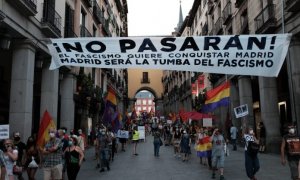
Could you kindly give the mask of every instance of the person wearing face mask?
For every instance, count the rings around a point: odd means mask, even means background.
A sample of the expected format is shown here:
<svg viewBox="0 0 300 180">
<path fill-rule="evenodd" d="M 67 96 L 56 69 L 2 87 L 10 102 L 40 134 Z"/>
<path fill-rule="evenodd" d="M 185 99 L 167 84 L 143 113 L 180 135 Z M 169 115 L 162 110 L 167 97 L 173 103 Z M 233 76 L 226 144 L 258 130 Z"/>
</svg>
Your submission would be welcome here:
<svg viewBox="0 0 300 180">
<path fill-rule="evenodd" d="M 18 132 L 16 132 L 12 135 L 14 136 L 13 141 L 14 145 L 17 149 L 18 150 L 18 154 L 17 165 L 20 166 L 24 166 L 25 160 L 23 155 L 25 154 L 26 147 L 25 143 L 21 141 L 20 133 Z M 18 174 L 18 179 L 21 180 L 23 180 L 24 179 L 21 173 L 19 176 Z"/>
<path fill-rule="evenodd" d="M 249 127 L 247 131 L 248 132 L 244 134 L 245 144 L 245 161 L 246 173 L 248 177 L 252 180 L 256 180 L 255 174 L 259 171 L 260 167 L 260 165 L 259 160 L 257 155 L 259 148 L 259 143 L 255 136 L 253 128 Z"/>
<path fill-rule="evenodd" d="M 41 152 L 44 158 L 43 168 L 44 174 L 44 180 L 51 180 L 49 179 L 61 180 L 62 178 L 62 172 L 63 168 L 62 161 L 62 152 L 63 154 L 62 148 L 63 144 L 62 144 L 60 139 L 56 137 L 56 130 L 54 129 L 50 129 L 49 131 L 49 135 L 50 139 L 46 142 L 45 146 L 42 150 L 41 148 Z"/>
<path fill-rule="evenodd" d="M 300 156 L 300 139 L 296 132 L 296 130 L 295 126 L 291 126 L 288 126 L 288 134 L 284 135 L 281 145 L 281 161 L 282 165 L 285 165 L 286 163 L 285 155 L 287 158 L 291 174 L 291 178 L 294 180 L 300 180 L 300 162 L 299 164 Z"/>
<path fill-rule="evenodd" d="M 82 162 L 83 162 L 84 154 L 82 150 L 77 144 L 77 139 L 75 135 L 68 140 L 68 146 L 65 150 L 64 152 L 64 156 L 66 161 L 67 173 L 68 179 L 72 180 L 76 180 L 76 178 L 80 169 Z"/>
</svg>

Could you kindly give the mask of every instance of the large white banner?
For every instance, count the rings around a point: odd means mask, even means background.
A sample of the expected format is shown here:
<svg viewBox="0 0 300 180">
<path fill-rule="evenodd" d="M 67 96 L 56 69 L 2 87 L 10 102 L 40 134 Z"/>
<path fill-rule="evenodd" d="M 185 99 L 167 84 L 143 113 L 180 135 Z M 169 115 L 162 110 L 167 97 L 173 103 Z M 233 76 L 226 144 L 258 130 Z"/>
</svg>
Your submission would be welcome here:
<svg viewBox="0 0 300 180">
<path fill-rule="evenodd" d="M 75 38 L 51 39 L 52 43 L 48 45 L 52 58 L 50 69 L 55 69 L 61 66 L 73 66 L 103 68 L 134 68 L 191 71 L 227 74 L 248 75 L 265 76 L 270 77 L 277 76 L 286 56 L 291 38 L 292 34 L 281 34 L 259 35 L 255 34 L 253 35 L 238 35 L 216 36 L 175 37 L 111 37 Z"/>
</svg>

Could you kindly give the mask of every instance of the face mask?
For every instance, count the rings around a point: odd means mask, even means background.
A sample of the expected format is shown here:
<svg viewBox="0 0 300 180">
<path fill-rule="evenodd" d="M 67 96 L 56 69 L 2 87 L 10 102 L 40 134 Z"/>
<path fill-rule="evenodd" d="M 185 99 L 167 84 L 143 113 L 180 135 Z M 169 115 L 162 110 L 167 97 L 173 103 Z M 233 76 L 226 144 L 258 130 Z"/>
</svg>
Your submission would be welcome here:
<svg viewBox="0 0 300 180">
<path fill-rule="evenodd" d="M 14 139 L 15 141 L 19 141 L 20 139 L 20 137 L 15 137 Z"/>
<path fill-rule="evenodd" d="M 68 142 L 69 146 L 72 146 L 74 144 L 72 143 L 74 142 L 70 141 Z"/>
<path fill-rule="evenodd" d="M 49 134 L 51 138 L 55 137 L 55 133 L 49 133 Z"/>
<path fill-rule="evenodd" d="M 250 129 L 249 134 L 253 134 L 254 132 L 255 131 L 251 130 Z"/>
<path fill-rule="evenodd" d="M 293 128 L 289 129 L 289 133 L 292 134 L 296 133 L 295 132 L 295 130 L 296 129 Z"/>
</svg>

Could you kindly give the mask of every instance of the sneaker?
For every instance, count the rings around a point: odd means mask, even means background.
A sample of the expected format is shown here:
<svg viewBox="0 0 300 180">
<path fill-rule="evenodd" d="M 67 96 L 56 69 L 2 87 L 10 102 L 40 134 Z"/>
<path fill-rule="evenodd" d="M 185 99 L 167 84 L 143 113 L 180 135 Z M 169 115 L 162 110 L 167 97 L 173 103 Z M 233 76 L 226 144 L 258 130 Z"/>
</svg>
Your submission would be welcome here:
<svg viewBox="0 0 300 180">
<path fill-rule="evenodd" d="M 220 179 L 220 180 L 224 180 L 225 179 L 223 174 L 222 176 L 221 174 Z"/>
<path fill-rule="evenodd" d="M 98 172 L 104 172 L 106 170 L 103 168 Z"/>
<path fill-rule="evenodd" d="M 212 179 L 215 179 L 216 177 L 215 173 L 212 173 Z"/>
</svg>

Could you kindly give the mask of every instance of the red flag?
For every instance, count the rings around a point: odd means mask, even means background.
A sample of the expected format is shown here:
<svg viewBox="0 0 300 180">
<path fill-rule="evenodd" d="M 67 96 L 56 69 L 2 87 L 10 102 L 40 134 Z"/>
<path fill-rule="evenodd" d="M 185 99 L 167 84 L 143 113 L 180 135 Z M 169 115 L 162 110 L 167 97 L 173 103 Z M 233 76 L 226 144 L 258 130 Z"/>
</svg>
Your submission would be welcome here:
<svg viewBox="0 0 300 180">
<path fill-rule="evenodd" d="M 56 129 L 56 127 L 55 123 L 52 118 L 48 112 L 49 111 L 45 111 L 43 115 L 42 120 L 41 120 L 38 133 L 37 144 L 38 147 L 43 148 L 45 144 L 45 142 L 49 140 L 49 130 L 52 128 Z"/>
</svg>

